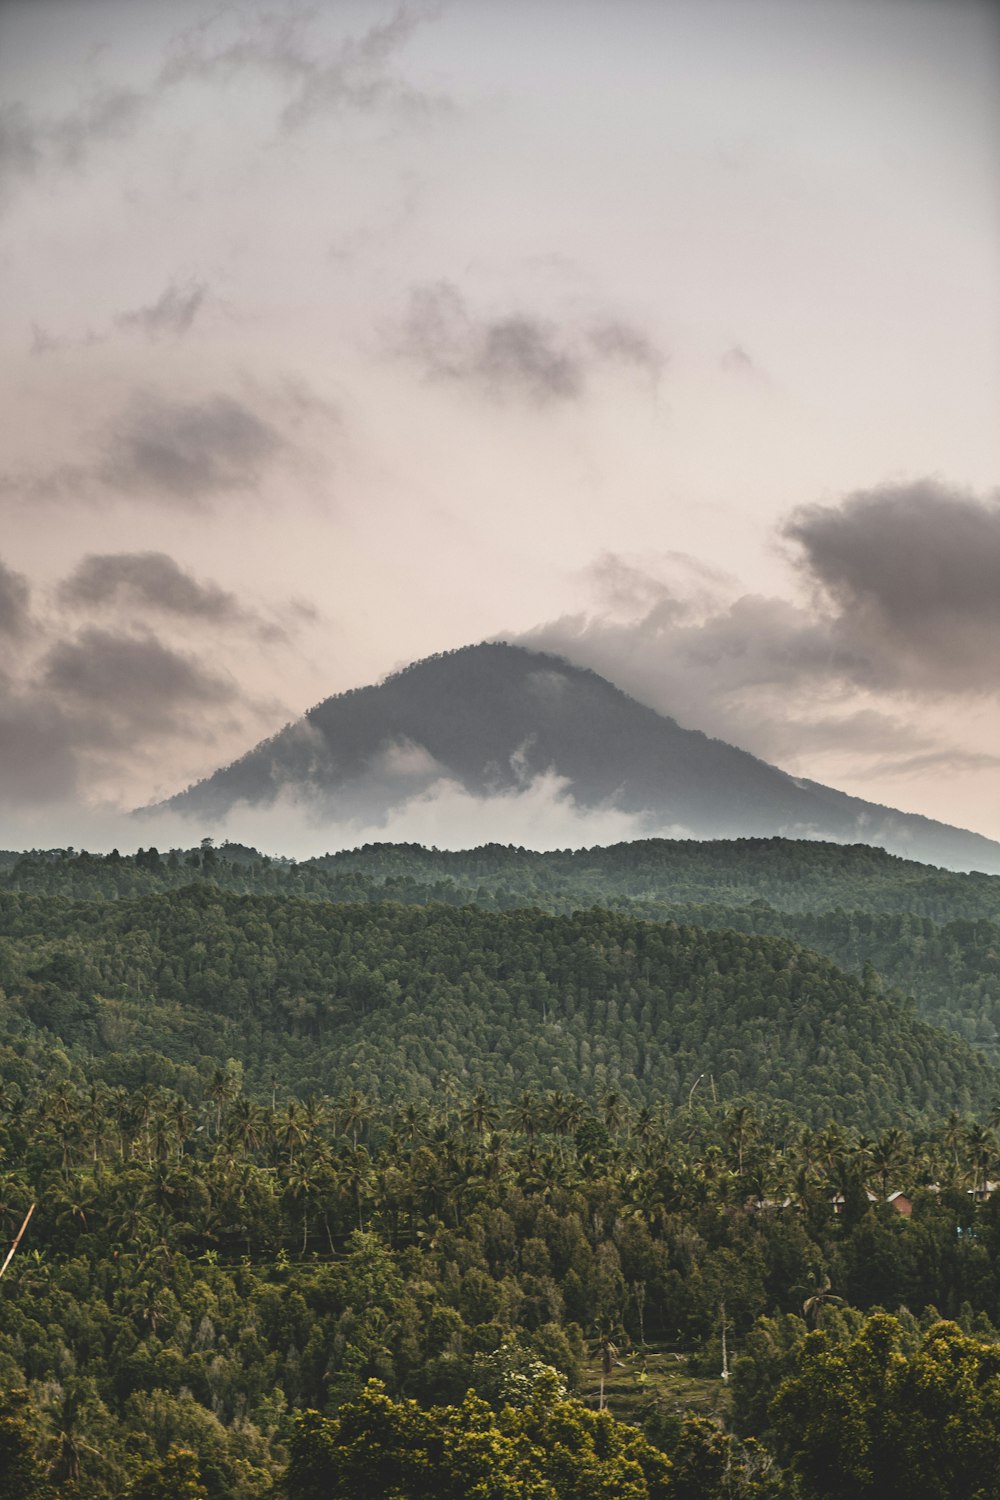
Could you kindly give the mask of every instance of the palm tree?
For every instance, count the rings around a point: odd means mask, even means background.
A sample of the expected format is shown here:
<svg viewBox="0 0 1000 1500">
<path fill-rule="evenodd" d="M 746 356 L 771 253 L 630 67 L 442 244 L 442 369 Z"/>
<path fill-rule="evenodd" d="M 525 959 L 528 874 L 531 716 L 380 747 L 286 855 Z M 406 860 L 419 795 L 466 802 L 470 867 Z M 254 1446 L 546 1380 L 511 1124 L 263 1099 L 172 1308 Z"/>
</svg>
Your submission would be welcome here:
<svg viewBox="0 0 1000 1500">
<path fill-rule="evenodd" d="M 307 1133 L 300 1106 L 294 1101 L 290 1101 L 280 1121 L 277 1132 L 278 1143 L 287 1151 L 290 1162 L 294 1164 L 296 1152 L 305 1142 Z"/>
<path fill-rule="evenodd" d="M 957 1111 L 952 1110 L 946 1120 L 942 1136 L 943 1144 L 950 1149 L 952 1156 L 952 1166 L 955 1182 L 960 1177 L 960 1151 L 965 1135 L 965 1123 Z"/>
<path fill-rule="evenodd" d="M 747 1145 L 757 1137 L 760 1127 L 758 1119 L 752 1106 L 745 1103 L 734 1104 L 726 1113 L 725 1126 L 727 1144 L 736 1157 L 736 1168 L 738 1176 L 743 1176 L 744 1154 Z"/>
<path fill-rule="evenodd" d="M 260 1107 L 247 1097 L 241 1096 L 235 1102 L 229 1118 L 228 1127 L 228 1134 L 244 1153 L 252 1154 L 261 1148 L 266 1136 L 266 1123 L 264 1114 Z"/>
<path fill-rule="evenodd" d="M 541 1127 L 543 1116 L 543 1107 L 537 1097 L 528 1091 L 523 1091 L 514 1105 L 508 1110 L 508 1117 L 511 1127 L 514 1131 L 527 1137 L 529 1141 L 533 1140 Z"/>
<path fill-rule="evenodd" d="M 371 1165 L 369 1156 L 364 1147 L 358 1147 L 339 1159 L 337 1165 L 341 1196 L 351 1196 L 354 1200 L 359 1230 L 364 1231 L 364 1216 L 363 1207 L 364 1197 L 371 1184 Z"/>
<path fill-rule="evenodd" d="M 344 1133 L 351 1135 L 352 1148 L 357 1149 L 359 1135 L 373 1116 L 373 1110 L 370 1102 L 363 1094 L 353 1089 L 339 1112 L 340 1118 L 340 1127 Z"/>
<path fill-rule="evenodd" d="M 475 1134 L 477 1138 L 481 1142 L 487 1130 L 495 1126 L 499 1117 L 499 1112 L 484 1090 L 480 1088 L 474 1095 L 469 1105 L 461 1117 L 461 1123 L 464 1128 Z"/>
<path fill-rule="evenodd" d="M 803 1316 L 807 1322 L 811 1321 L 814 1328 L 819 1328 L 824 1309 L 829 1306 L 839 1307 L 844 1305 L 844 1299 L 832 1293 L 832 1284 L 828 1274 L 824 1274 L 823 1278 L 803 1303 Z"/>
<path fill-rule="evenodd" d="M 317 1187 L 313 1164 L 301 1157 L 298 1162 L 293 1162 L 288 1169 L 286 1180 L 293 1201 L 301 1201 L 302 1209 L 302 1235 L 301 1254 L 305 1256 L 308 1244 L 309 1222 L 309 1202 Z"/>
<path fill-rule="evenodd" d="M 424 1138 L 428 1125 L 428 1117 L 426 1107 L 411 1101 L 396 1115 L 395 1127 L 400 1139 L 411 1145 Z"/>
<path fill-rule="evenodd" d="M 648 1147 L 655 1132 L 656 1124 L 655 1112 L 648 1106 L 643 1105 L 635 1116 L 632 1127 L 632 1133 L 644 1149 Z"/>
<path fill-rule="evenodd" d="M 908 1144 L 901 1130 L 894 1127 L 885 1131 L 871 1148 L 870 1155 L 871 1163 L 880 1180 L 883 1200 L 888 1198 L 890 1189 L 889 1185 L 894 1175 L 904 1167 L 908 1153 Z"/>
<path fill-rule="evenodd" d="M 75 1486 L 79 1483 L 85 1456 L 89 1455 L 98 1460 L 102 1460 L 101 1450 L 85 1438 L 85 1417 L 99 1402 L 92 1382 L 71 1378 L 65 1384 L 55 1386 L 46 1405 L 52 1428 L 51 1440 L 54 1451 L 49 1467 L 49 1474 L 59 1488 L 65 1485 Z"/>
<path fill-rule="evenodd" d="M 615 1135 L 620 1131 L 628 1118 L 629 1111 L 627 1103 L 617 1091 L 610 1090 L 605 1092 L 600 1101 L 600 1108 L 604 1124 L 610 1134 Z"/>
<path fill-rule="evenodd" d="M 590 1353 L 600 1360 L 599 1410 L 605 1410 L 605 1387 L 606 1381 L 619 1361 L 620 1348 L 615 1340 L 619 1333 L 617 1327 L 605 1323 L 598 1325 L 595 1336 L 591 1343 Z"/>
<path fill-rule="evenodd" d="M 978 1199 L 986 1196 L 989 1177 L 997 1158 L 997 1146 L 995 1137 L 988 1127 L 975 1123 L 967 1129 L 965 1140 L 966 1157 L 970 1170 L 974 1194 Z"/>
</svg>

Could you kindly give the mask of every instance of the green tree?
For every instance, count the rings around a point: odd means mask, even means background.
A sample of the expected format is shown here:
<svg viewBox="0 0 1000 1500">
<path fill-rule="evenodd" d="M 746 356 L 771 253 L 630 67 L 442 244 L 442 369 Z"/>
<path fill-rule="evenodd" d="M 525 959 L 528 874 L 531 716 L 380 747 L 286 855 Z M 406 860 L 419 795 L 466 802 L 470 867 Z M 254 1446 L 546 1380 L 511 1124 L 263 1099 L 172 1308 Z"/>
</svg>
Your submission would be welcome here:
<svg viewBox="0 0 1000 1500">
<path fill-rule="evenodd" d="M 189 1449 L 172 1446 L 165 1457 L 147 1466 L 139 1476 L 128 1492 L 128 1500 L 209 1500 L 209 1492 L 202 1483 L 196 1454 Z"/>
</svg>

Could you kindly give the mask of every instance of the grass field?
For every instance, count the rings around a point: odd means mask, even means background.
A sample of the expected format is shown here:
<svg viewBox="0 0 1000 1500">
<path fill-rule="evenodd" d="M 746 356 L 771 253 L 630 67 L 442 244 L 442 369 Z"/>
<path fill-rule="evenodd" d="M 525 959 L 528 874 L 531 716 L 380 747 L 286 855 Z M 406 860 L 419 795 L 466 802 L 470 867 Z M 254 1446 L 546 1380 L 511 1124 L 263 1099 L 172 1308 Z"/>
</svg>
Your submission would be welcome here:
<svg viewBox="0 0 1000 1500">
<path fill-rule="evenodd" d="M 686 1357 L 663 1345 L 652 1344 L 623 1350 L 615 1367 L 605 1381 L 605 1400 L 608 1409 L 618 1418 L 638 1424 L 654 1409 L 662 1420 L 672 1416 L 681 1417 L 689 1410 L 705 1416 L 724 1419 L 728 1416 L 730 1398 L 727 1386 L 718 1375 L 709 1377 L 690 1374 Z M 598 1407 L 600 1392 L 600 1364 L 596 1358 L 589 1361 L 585 1380 L 579 1395 L 590 1405 Z"/>
</svg>

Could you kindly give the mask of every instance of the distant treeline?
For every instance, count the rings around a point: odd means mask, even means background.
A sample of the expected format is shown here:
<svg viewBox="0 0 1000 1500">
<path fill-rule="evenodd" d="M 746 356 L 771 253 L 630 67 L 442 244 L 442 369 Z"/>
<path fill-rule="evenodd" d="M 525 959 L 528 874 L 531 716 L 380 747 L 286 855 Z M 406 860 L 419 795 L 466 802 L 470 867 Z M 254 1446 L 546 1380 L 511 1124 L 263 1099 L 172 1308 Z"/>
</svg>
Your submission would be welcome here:
<svg viewBox="0 0 1000 1500">
<path fill-rule="evenodd" d="M 655 840 L 594 850 L 539 853 L 498 845 L 455 854 L 414 845 L 375 845 L 300 863 L 269 859 L 242 845 L 205 846 L 161 855 L 155 848 L 108 857 L 67 850 L 0 856 L 0 890 L 92 900 L 126 899 L 203 882 L 227 891 L 352 903 L 389 900 L 410 906 L 474 904 L 492 912 L 529 907 L 566 914 L 597 905 L 652 920 L 781 937 L 813 949 L 859 977 L 874 968 L 886 989 L 913 996 L 921 1016 L 956 1033 L 1000 1065 L 1000 877 L 958 874 L 905 861 L 873 848 L 775 839 L 707 843 Z"/>
</svg>

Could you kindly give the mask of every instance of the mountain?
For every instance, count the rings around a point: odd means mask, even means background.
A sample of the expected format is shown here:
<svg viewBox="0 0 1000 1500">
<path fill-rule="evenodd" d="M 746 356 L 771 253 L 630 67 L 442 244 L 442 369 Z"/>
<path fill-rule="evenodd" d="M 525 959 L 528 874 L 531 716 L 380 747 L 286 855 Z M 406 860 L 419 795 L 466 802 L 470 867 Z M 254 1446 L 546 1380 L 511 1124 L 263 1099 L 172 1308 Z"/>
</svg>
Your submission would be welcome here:
<svg viewBox="0 0 1000 1500">
<path fill-rule="evenodd" d="M 646 833 L 669 832 L 699 839 L 781 835 L 873 844 L 933 864 L 1000 873 L 1000 844 L 968 831 L 859 799 L 812 781 L 796 778 L 742 750 L 687 728 L 631 698 L 607 680 L 558 657 L 502 643 L 485 643 L 421 660 L 378 684 L 331 697 L 227 767 L 157 806 L 211 821 L 242 803 L 267 806 L 283 793 L 310 801 L 318 816 L 381 823 L 392 808 L 444 781 L 478 796 L 515 791 L 552 772 L 581 808 L 613 807 L 638 816 Z"/>
</svg>

